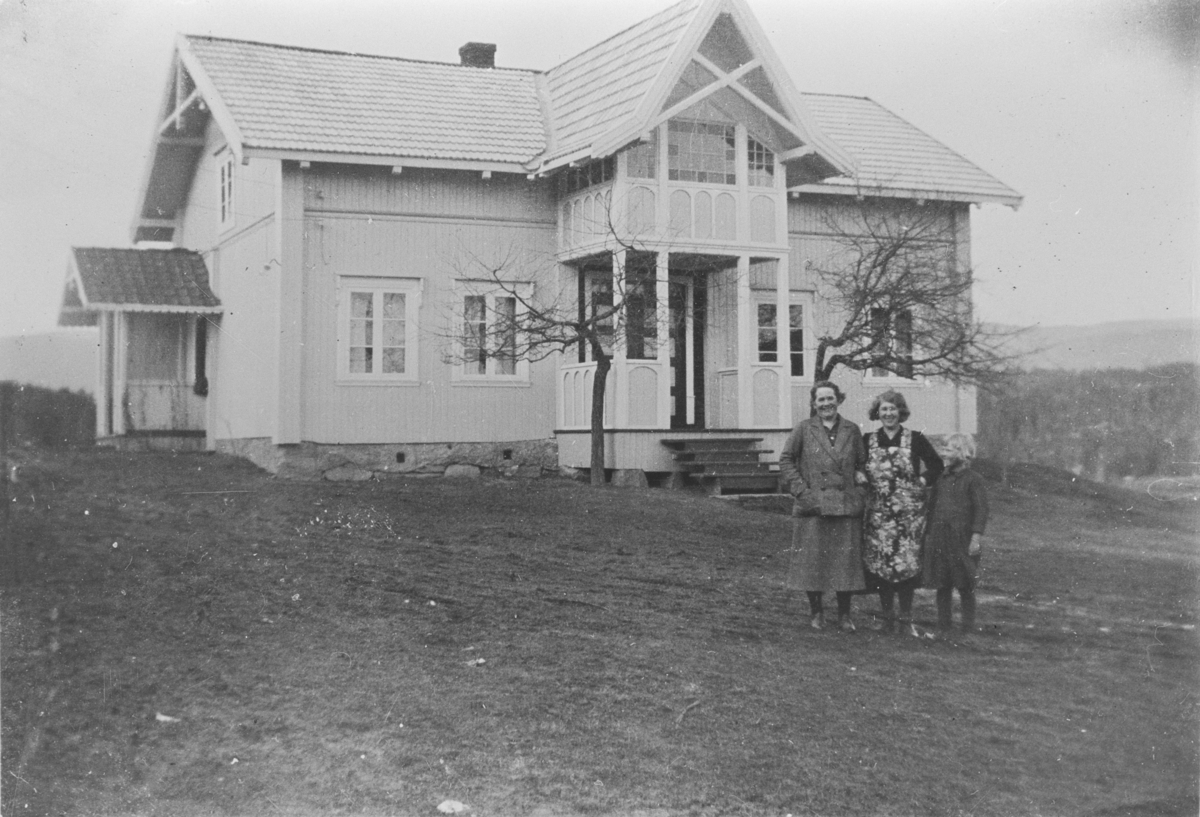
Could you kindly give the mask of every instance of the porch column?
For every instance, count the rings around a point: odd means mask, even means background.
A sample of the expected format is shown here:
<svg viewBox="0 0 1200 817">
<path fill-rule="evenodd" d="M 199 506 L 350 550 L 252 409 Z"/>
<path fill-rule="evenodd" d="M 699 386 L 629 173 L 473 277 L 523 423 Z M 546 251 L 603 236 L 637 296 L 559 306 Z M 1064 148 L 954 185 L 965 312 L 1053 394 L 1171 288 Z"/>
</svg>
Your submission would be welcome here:
<svg viewBox="0 0 1200 817">
<path fill-rule="evenodd" d="M 99 312 L 99 353 L 97 361 L 96 420 L 96 438 L 108 437 L 111 403 L 109 397 L 112 393 L 113 384 L 108 364 L 112 354 L 113 313 L 107 311 Z"/>
<path fill-rule="evenodd" d="M 778 360 L 780 364 L 780 377 L 778 393 L 779 407 L 778 414 L 780 427 L 788 427 L 792 426 L 791 397 L 791 339 L 790 314 L 791 310 L 790 289 L 790 273 L 788 256 L 786 255 L 776 261 L 777 307 L 777 336 Z"/>
<path fill-rule="evenodd" d="M 751 365 L 756 347 L 755 328 L 753 317 L 753 308 L 750 281 L 750 257 L 746 255 L 739 255 L 737 263 L 736 290 L 736 304 L 737 326 L 736 334 L 737 364 L 737 406 L 738 428 L 749 428 L 753 426 L 753 390 L 751 374 Z"/>
<path fill-rule="evenodd" d="M 669 428 L 671 417 L 670 393 L 672 384 L 670 369 L 670 322 L 669 299 L 669 255 L 665 252 L 658 252 L 656 256 L 656 299 L 657 357 L 659 368 L 657 403 L 657 423 L 660 428 Z"/>
<path fill-rule="evenodd" d="M 612 351 L 613 359 L 606 391 L 614 396 L 614 415 L 611 419 L 613 428 L 624 428 L 628 426 L 628 389 L 626 365 L 626 317 L 625 313 L 626 303 L 625 272 L 628 252 L 623 248 L 612 254 L 612 288 L 614 305 L 619 305 L 614 318 L 613 346 Z"/>
<path fill-rule="evenodd" d="M 124 312 L 119 311 L 111 313 L 114 322 L 113 377 L 112 407 L 113 415 L 112 427 L 114 436 L 122 436 L 127 433 L 125 421 L 126 406 L 128 347 L 128 315 Z"/>
</svg>

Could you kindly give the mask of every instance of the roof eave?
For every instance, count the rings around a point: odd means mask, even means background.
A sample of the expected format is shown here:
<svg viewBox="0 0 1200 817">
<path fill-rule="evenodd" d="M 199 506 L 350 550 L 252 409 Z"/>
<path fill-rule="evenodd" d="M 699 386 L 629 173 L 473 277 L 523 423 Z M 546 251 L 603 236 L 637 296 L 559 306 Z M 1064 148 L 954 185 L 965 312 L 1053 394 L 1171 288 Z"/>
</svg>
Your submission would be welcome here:
<svg viewBox="0 0 1200 817">
<path fill-rule="evenodd" d="M 131 302 L 127 303 L 96 303 L 90 304 L 86 307 L 86 311 L 107 312 L 150 312 L 188 314 L 222 314 L 225 309 L 221 306 L 175 305 L 171 304 L 147 304 Z"/>
<path fill-rule="evenodd" d="M 861 187 L 835 184 L 815 183 L 788 187 L 789 194 L 810 194 L 889 198 L 904 198 L 934 201 L 948 201 L 977 204 L 994 203 L 1008 206 L 1015 210 L 1023 203 L 1023 196 L 1015 193 L 1009 194 L 990 194 L 971 191 L 939 190 L 924 189 L 912 187 L 888 186 Z"/>
<path fill-rule="evenodd" d="M 361 154 L 333 151 L 317 151 L 294 148 L 256 147 L 248 145 L 242 147 L 246 157 L 290 161 L 337 164 L 350 164 L 407 168 L 428 168 L 528 175 L 531 171 L 529 162 L 511 161 L 512 162 L 469 158 L 438 158 L 395 155 Z"/>
</svg>

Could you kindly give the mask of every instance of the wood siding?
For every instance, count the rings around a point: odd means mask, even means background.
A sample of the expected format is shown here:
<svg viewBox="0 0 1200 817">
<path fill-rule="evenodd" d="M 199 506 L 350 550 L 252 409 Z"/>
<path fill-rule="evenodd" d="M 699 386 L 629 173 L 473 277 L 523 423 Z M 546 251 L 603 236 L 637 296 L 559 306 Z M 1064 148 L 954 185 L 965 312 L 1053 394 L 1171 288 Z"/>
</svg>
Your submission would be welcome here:
<svg viewBox="0 0 1200 817">
<path fill-rule="evenodd" d="M 210 277 L 210 285 L 224 307 L 221 315 L 211 317 L 208 330 L 208 365 L 209 391 L 206 423 L 210 441 L 219 438 L 273 437 L 277 427 L 275 385 L 278 379 L 278 358 L 280 253 L 273 226 L 279 161 L 259 159 L 235 167 L 234 224 L 226 230 L 219 229 L 218 194 L 219 165 L 226 139 L 211 123 L 176 235 L 176 244 L 202 252 Z"/>
<path fill-rule="evenodd" d="M 460 279 L 485 277 L 477 262 L 492 263 L 507 259 L 515 281 L 535 281 L 535 293 L 553 290 L 556 215 L 548 186 L 518 177 L 495 176 L 488 181 L 471 172 L 409 170 L 395 176 L 386 169 L 314 168 L 305 174 L 303 333 L 304 337 L 302 438 L 319 443 L 442 442 L 490 442 L 550 438 L 554 431 L 557 357 L 530 364 L 528 382 L 480 382 L 457 379 L 453 340 L 460 318 Z M 338 381 L 338 283 L 340 277 L 419 280 L 420 303 L 415 361 L 419 378 L 412 383 L 368 383 Z"/>
<path fill-rule="evenodd" d="M 815 293 L 812 321 L 814 334 L 831 331 L 838 326 L 838 317 L 819 297 L 815 269 L 825 265 L 838 248 L 835 237 L 863 206 L 874 206 L 884 211 L 913 206 L 911 202 L 882 200 L 865 205 L 848 198 L 809 195 L 788 200 L 789 254 L 789 285 L 791 290 Z M 848 396 L 842 413 L 868 430 L 877 426 L 866 417 L 874 397 L 891 388 L 904 395 L 912 412 L 909 427 L 933 434 L 944 434 L 956 431 L 976 434 L 976 397 L 974 388 L 957 389 L 950 383 L 921 379 L 875 378 L 843 370 L 836 371 L 833 378 Z M 970 267 L 969 205 L 940 203 L 925 205 L 943 210 L 947 226 L 956 237 L 954 250 L 961 266 Z M 792 378 L 792 399 L 793 419 L 798 421 L 809 416 L 811 378 Z M 811 373 L 814 350 L 810 350 L 805 369 Z"/>
</svg>

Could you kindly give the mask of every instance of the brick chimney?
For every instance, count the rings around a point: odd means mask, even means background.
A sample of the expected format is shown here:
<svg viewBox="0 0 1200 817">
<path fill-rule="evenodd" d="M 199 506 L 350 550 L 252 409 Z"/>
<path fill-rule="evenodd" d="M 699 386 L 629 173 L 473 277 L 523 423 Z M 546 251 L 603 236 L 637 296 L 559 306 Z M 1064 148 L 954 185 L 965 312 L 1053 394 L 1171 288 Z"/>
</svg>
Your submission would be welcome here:
<svg viewBox="0 0 1200 817">
<path fill-rule="evenodd" d="M 458 49 L 462 66 L 482 68 L 494 68 L 496 45 L 491 43 L 469 42 Z"/>
</svg>

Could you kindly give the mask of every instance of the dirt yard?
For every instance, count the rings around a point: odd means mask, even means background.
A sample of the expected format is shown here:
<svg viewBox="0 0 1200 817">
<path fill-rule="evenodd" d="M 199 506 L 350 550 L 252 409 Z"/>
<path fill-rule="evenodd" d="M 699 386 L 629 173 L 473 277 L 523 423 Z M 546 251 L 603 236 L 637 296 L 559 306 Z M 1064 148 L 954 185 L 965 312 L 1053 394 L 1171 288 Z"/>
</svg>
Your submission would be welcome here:
<svg viewBox="0 0 1200 817">
<path fill-rule="evenodd" d="M 23 451 L 0 607 L 2 662 L 2 792 L 3 815 L 433 815 L 450 799 L 478 817 L 795 815 L 1093 815 L 1103 817 L 1198 814 L 1197 514 L 1194 500 L 1090 486 L 1054 472 L 1015 468 L 1010 489 L 991 483 L 994 512 L 981 587 L 980 634 L 933 641 L 878 634 L 867 627 L 877 601 L 856 599 L 857 635 L 810 631 L 803 607 L 780 586 L 791 521 L 770 502 L 738 504 L 683 492 L 596 489 L 564 480 L 405 480 L 352 484 L 281 482 L 236 459 L 217 456 Z M 932 593 L 920 593 L 917 614 L 923 627 L 933 626 Z"/>
</svg>

